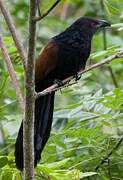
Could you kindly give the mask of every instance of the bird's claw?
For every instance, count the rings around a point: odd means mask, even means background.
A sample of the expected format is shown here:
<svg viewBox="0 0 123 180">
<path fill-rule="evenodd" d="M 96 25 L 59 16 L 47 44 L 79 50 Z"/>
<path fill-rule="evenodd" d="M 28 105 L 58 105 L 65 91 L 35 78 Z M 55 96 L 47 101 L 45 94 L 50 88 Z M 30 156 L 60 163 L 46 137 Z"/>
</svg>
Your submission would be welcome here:
<svg viewBox="0 0 123 180">
<path fill-rule="evenodd" d="M 74 77 L 75 77 L 75 81 L 78 81 L 81 77 L 81 75 L 77 74 L 75 74 Z"/>
<path fill-rule="evenodd" d="M 63 80 L 56 79 L 55 78 L 54 83 L 58 85 L 58 87 L 60 87 L 64 85 L 62 81 Z"/>
</svg>

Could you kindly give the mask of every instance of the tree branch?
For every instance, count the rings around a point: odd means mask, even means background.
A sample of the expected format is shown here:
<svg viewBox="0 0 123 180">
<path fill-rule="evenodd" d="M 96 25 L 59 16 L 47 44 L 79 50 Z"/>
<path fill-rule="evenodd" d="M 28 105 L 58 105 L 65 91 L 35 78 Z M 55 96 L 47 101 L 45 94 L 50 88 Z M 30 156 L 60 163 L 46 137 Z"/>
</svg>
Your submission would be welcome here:
<svg viewBox="0 0 123 180">
<path fill-rule="evenodd" d="M 35 17 L 34 19 L 35 21 L 39 21 L 48 15 L 58 4 L 58 2 L 59 4 L 61 0 L 56 0 L 56 1 L 45 13 L 38 17 Z M 41 14 L 41 13 L 40 12 L 40 14 Z"/>
<path fill-rule="evenodd" d="M 21 92 L 19 86 L 19 85 L 16 74 L 15 73 L 13 66 L 11 62 L 11 60 L 8 53 L 3 41 L 1 34 L 0 37 L 0 46 L 3 56 L 3 60 L 4 60 L 8 71 L 12 82 L 14 88 L 16 93 L 16 97 L 17 97 L 19 103 L 22 110 L 23 112 L 24 110 L 24 105 L 25 107 L 24 103 L 24 100 L 21 94 Z"/>
<path fill-rule="evenodd" d="M 35 0 L 30 0 L 29 13 L 29 32 L 28 51 L 28 55 L 26 71 L 26 80 L 25 84 L 26 88 L 26 93 L 25 114 L 23 130 L 23 143 L 24 161 L 24 180 L 33 180 L 34 178 L 34 110 L 35 100 L 34 96 L 35 88 L 35 83 L 34 79 L 35 75 L 35 47 L 36 25 L 36 21 L 32 20 L 34 19 L 32 18 L 36 16 L 37 4 Z"/>
<path fill-rule="evenodd" d="M 111 62 L 112 60 L 117 59 L 123 57 L 123 49 L 121 50 L 117 53 L 104 59 L 100 62 L 93 65 L 84 70 L 79 71 L 78 74 L 79 75 L 81 75 L 87 72 L 100 67 L 105 64 L 107 64 Z M 51 86 L 41 92 L 37 93 L 35 93 L 35 97 L 38 98 L 41 96 L 43 96 L 52 92 L 53 91 L 57 91 L 59 89 L 58 84 L 55 84 Z M 67 78 L 62 81 L 63 85 L 63 86 L 68 83 L 73 79 L 75 78 L 72 76 L 71 76 Z"/>
<path fill-rule="evenodd" d="M 96 166 L 95 170 L 97 171 L 100 167 L 102 165 L 106 162 L 107 162 L 107 161 L 112 154 L 117 150 L 123 141 L 123 137 L 121 137 L 117 144 L 115 146 L 105 158 L 103 158 L 101 162 L 100 162 L 98 166 Z"/>
<path fill-rule="evenodd" d="M 9 29 L 11 33 L 15 44 L 17 48 L 21 58 L 22 58 L 22 62 L 23 62 L 24 69 L 26 69 L 26 67 L 27 55 L 25 50 L 21 41 L 21 37 L 20 39 L 18 32 L 17 34 L 16 28 L 14 24 L 13 20 L 10 14 L 9 10 L 6 6 L 5 1 L 1 0 L 0 1 L 0 8 L 5 19 L 6 23 L 7 24 Z"/>
</svg>

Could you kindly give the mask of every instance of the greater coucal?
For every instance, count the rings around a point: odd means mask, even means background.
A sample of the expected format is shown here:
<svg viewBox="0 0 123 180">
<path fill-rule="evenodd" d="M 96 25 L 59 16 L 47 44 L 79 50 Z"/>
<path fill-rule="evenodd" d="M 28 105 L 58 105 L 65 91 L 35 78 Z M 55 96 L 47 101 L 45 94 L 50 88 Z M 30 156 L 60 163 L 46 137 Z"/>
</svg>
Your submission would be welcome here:
<svg viewBox="0 0 123 180">
<path fill-rule="evenodd" d="M 110 25 L 107 21 L 94 19 L 87 17 L 82 17 L 77 20 L 69 27 L 64 31 L 51 39 L 50 41 L 43 50 L 36 62 L 35 69 L 35 89 L 37 93 L 52 85 L 56 79 L 57 80 L 60 81 L 72 75 L 77 78 L 77 72 L 80 70 L 85 68 L 86 62 L 90 54 L 91 46 L 91 41 L 94 34 L 99 28 L 103 27 L 110 26 Z M 38 98 L 35 102 L 35 118 L 34 141 L 34 155 L 35 163 L 34 161 L 35 166 L 36 166 L 41 157 L 41 153 L 50 135 L 51 128 L 53 116 L 54 103 L 54 99 L 55 91 L 49 94 Z M 18 135 L 15 146 L 15 159 L 16 165 L 18 169 L 23 170 L 23 121 L 22 123 Z"/>
</svg>

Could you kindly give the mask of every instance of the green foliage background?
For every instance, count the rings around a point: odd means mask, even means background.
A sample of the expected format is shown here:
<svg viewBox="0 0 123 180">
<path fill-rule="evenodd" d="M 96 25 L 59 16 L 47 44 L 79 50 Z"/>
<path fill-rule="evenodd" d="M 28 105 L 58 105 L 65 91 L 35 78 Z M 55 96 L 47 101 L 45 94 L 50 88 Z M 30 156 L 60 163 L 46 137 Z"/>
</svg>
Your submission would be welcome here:
<svg viewBox="0 0 123 180">
<path fill-rule="evenodd" d="M 116 145 L 119 140 L 123 135 L 123 90 L 122 92 L 123 84 L 123 59 L 119 59 L 114 61 L 110 64 L 84 74 L 78 83 L 68 88 L 64 88 L 61 92 L 56 93 L 54 120 L 51 136 L 42 155 L 42 159 L 35 171 L 36 173 L 36 179 L 69 180 L 90 179 L 94 180 L 123 179 L 123 145 L 121 144 L 119 148 L 115 150 L 108 160 L 104 164 L 100 166 L 99 171 L 94 170 L 99 163 Z M 49 15 L 38 24 L 37 29 L 36 58 L 40 51 L 50 38 L 63 30 L 76 19 L 81 16 L 85 16 L 97 17 L 108 20 L 113 24 L 112 28 L 106 31 L 106 42 L 107 50 L 104 50 L 104 40 L 102 31 L 97 33 L 93 40 L 92 47 L 92 53 L 88 65 L 98 62 L 102 59 L 118 51 L 119 48 L 123 47 L 123 1 L 119 0 L 63 0 L 61 4 Z M 19 108 L 15 93 L 7 71 L 4 65 L 2 56 L 0 51 L 0 179 L 3 180 L 17 180 L 22 179 L 20 172 L 16 169 L 14 161 L 14 144 L 17 133 L 22 117 L 22 113 Z M 26 0 L 16 1 L 18 0 L 12 0 L 10 1 L 6 1 L 18 30 L 22 38 L 23 43 L 26 49 L 27 47 L 28 33 L 28 12 L 29 2 Z M 24 74 L 22 65 L 14 43 L 3 18 L 1 13 L 0 21 L 1 25 L 0 29 L 12 61 L 19 80 L 22 92 L 24 95 Z M 45 12 L 52 4 L 55 0 L 45 0 L 41 2 L 41 12 Z M 112 78 L 110 69 L 111 67 L 116 81 L 116 84 Z"/>
</svg>

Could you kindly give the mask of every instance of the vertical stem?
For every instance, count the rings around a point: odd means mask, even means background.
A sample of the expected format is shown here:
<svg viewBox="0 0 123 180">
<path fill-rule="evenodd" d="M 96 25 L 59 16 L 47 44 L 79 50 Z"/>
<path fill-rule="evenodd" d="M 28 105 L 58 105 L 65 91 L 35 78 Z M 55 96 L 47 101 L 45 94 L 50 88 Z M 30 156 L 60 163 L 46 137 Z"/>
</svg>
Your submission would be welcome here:
<svg viewBox="0 0 123 180">
<path fill-rule="evenodd" d="M 113 72 L 112 68 L 109 66 L 108 65 L 108 69 L 110 73 L 111 77 L 115 87 L 118 88 L 118 84 L 114 73 Z M 102 32 L 103 34 L 103 40 L 104 50 L 108 49 L 107 48 L 106 34 L 106 32 L 105 27 Z"/>
<path fill-rule="evenodd" d="M 112 77 L 112 81 L 113 81 L 115 87 L 118 88 L 119 86 L 114 73 L 112 68 L 110 66 L 108 67 L 111 77 Z"/>
<path fill-rule="evenodd" d="M 5 154 L 3 155 L 8 154 L 8 149 L 6 149 L 6 143 L 5 134 L 2 122 L 1 123 L 1 118 L 0 121 L 0 133 L 1 131 L 0 135 L 1 133 L 1 138 L 3 142 L 2 143 L 3 148 L 5 148 L 4 153 Z"/>
<path fill-rule="evenodd" d="M 104 27 L 102 32 L 103 34 L 103 44 L 104 50 L 107 50 L 107 46 L 106 35 L 106 31 Z"/>
<path fill-rule="evenodd" d="M 24 135 L 23 139 L 24 163 L 24 180 L 33 180 L 34 178 L 34 105 L 35 100 L 34 96 L 35 88 L 34 79 L 35 61 L 34 63 L 35 55 L 35 45 L 36 27 L 36 22 L 32 20 L 36 15 L 36 11 L 37 7 L 36 2 L 35 0 L 30 0 L 29 17 L 29 32 L 28 51 L 28 56 L 26 72 L 26 80 L 25 84 L 26 88 L 26 95 L 25 100 L 26 98 L 25 112 L 24 125 L 23 129 Z"/>
<path fill-rule="evenodd" d="M 108 160 L 108 168 L 109 180 L 112 180 L 111 171 L 111 162 L 109 157 Z"/>
<path fill-rule="evenodd" d="M 108 69 L 112 79 L 113 83 L 116 88 L 118 88 L 118 84 L 116 79 L 115 74 L 114 74 L 112 69 L 111 66 L 108 66 Z M 103 42 L 104 50 L 107 50 L 107 45 L 106 32 L 105 28 L 104 27 L 102 32 L 103 34 Z M 100 0 L 100 2 L 102 10 L 103 18 L 105 16 L 104 11 L 104 9 L 103 0 Z"/>
</svg>

